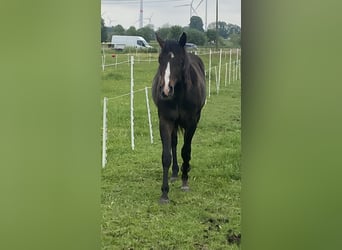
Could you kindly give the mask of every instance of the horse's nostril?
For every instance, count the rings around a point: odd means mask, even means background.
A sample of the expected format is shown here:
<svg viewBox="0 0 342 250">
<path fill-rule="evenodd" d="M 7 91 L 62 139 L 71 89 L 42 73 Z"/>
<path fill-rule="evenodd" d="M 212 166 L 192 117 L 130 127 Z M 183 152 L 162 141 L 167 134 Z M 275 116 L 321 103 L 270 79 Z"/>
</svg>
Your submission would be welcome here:
<svg viewBox="0 0 342 250">
<path fill-rule="evenodd" d="M 162 98 L 166 98 L 172 96 L 173 94 L 174 88 L 171 86 L 165 86 L 161 88 L 160 95 Z"/>
</svg>

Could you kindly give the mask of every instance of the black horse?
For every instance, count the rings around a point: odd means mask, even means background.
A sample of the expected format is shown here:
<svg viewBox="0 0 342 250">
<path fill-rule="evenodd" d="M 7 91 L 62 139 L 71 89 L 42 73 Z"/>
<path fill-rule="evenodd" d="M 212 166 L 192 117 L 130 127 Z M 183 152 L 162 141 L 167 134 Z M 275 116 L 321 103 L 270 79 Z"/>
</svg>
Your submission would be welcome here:
<svg viewBox="0 0 342 250">
<path fill-rule="evenodd" d="M 204 106 L 206 97 L 205 82 L 205 74 L 204 65 L 201 59 L 197 56 L 191 53 L 187 53 L 184 47 L 186 43 L 186 34 L 182 33 L 179 41 L 169 40 L 164 41 L 156 33 L 156 37 L 161 49 L 159 57 L 159 68 L 153 80 L 152 91 L 153 100 L 158 109 L 160 135 L 162 143 L 162 153 L 163 181 L 161 189 L 162 193 L 160 200 L 161 204 L 169 202 L 168 195 L 169 190 L 168 179 L 168 173 L 172 158 L 172 172 L 171 181 L 176 181 L 179 170 L 176 150 L 178 141 L 177 136 L 178 127 L 182 129 L 184 133 L 184 144 L 181 151 L 181 155 L 183 160 L 182 169 L 182 190 L 186 191 L 189 189 L 188 182 L 188 173 L 190 170 L 189 162 L 191 158 L 191 142 L 200 118 L 202 107 Z"/>
</svg>

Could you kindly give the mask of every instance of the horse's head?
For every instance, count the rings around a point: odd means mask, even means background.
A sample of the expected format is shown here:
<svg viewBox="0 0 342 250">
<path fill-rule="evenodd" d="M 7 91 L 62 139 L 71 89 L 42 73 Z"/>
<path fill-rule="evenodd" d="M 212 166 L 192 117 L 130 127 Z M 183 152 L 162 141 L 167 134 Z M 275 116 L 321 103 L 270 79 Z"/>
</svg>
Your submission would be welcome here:
<svg viewBox="0 0 342 250">
<path fill-rule="evenodd" d="M 187 57 L 186 52 L 184 46 L 186 43 L 186 35 L 184 31 L 178 41 L 170 40 L 163 41 L 156 33 L 157 40 L 161 48 L 161 51 L 159 57 L 159 70 L 158 68 L 159 80 L 158 85 L 160 89 L 160 98 L 172 98 L 175 92 L 176 84 L 184 80 L 184 74 L 185 66 L 187 62 Z"/>
</svg>

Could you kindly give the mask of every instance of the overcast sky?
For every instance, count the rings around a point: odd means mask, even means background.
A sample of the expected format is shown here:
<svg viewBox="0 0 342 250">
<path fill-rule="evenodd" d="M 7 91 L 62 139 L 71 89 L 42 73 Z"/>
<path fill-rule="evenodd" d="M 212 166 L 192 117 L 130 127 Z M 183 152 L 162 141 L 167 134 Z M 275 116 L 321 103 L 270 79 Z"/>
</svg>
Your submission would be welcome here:
<svg viewBox="0 0 342 250">
<path fill-rule="evenodd" d="M 144 26 L 151 22 L 156 30 L 166 24 L 173 25 L 187 26 L 190 21 L 190 3 L 193 2 L 192 6 L 195 11 L 192 15 L 200 16 L 205 26 L 205 11 L 206 1 L 207 1 L 207 23 L 209 24 L 216 21 L 216 0 L 148 0 L 143 0 L 143 17 Z M 139 29 L 140 0 L 101 0 L 101 16 L 105 21 L 105 26 L 113 26 L 120 24 L 127 30 L 131 25 Z M 235 24 L 241 26 L 241 0 L 219 0 L 219 21 Z"/>
</svg>

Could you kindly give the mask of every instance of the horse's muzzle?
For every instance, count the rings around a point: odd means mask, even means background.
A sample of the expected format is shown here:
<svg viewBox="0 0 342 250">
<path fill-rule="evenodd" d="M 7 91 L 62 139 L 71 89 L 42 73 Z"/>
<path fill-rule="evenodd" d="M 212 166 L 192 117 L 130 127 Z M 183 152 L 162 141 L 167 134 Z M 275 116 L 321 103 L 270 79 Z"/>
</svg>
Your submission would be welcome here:
<svg viewBox="0 0 342 250">
<path fill-rule="evenodd" d="M 161 87 L 161 98 L 170 98 L 172 97 L 174 93 L 174 89 L 173 86 L 168 86 L 167 88 L 163 87 L 165 88 Z"/>
</svg>

